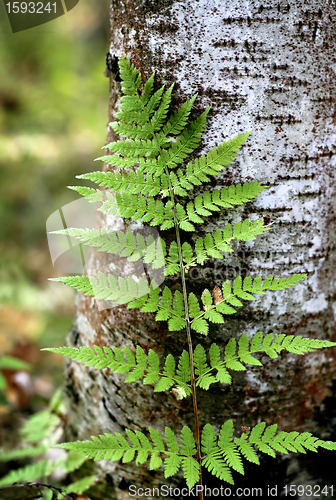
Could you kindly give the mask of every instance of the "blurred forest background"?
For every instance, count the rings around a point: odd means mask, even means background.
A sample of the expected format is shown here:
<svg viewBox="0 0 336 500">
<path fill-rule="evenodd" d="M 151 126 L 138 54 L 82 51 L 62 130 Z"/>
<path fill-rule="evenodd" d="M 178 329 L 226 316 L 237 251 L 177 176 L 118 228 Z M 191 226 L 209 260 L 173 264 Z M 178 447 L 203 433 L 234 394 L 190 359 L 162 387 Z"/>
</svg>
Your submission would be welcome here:
<svg viewBox="0 0 336 500">
<path fill-rule="evenodd" d="M 70 12 L 47 24 L 13 34 L 6 15 L 4 4 L 0 2 L 0 250 L 0 447 L 11 448 L 19 444 L 17 430 L 28 417 L 47 406 L 51 397 L 62 381 L 63 358 L 39 351 L 42 347 L 63 345 L 74 315 L 73 294 L 71 289 L 59 283 L 48 282 L 48 278 L 61 275 L 52 267 L 46 235 L 46 220 L 57 209 L 78 198 L 77 194 L 65 188 L 75 183 L 75 175 L 99 168 L 93 161 L 99 155 L 106 136 L 109 81 L 104 75 L 109 36 L 109 0 L 80 0 L 79 4 Z M 0 462 L 0 477 L 8 471 L 8 464 Z M 21 360 L 30 366 L 17 362 L 8 356 Z"/>
</svg>

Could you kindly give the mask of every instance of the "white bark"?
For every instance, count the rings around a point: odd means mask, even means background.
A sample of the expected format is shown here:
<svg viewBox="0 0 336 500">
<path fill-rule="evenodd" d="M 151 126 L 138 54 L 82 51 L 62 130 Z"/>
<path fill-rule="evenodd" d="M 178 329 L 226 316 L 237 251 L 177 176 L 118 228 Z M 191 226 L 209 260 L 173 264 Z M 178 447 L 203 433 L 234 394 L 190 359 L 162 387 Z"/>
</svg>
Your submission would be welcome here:
<svg viewBox="0 0 336 500">
<path fill-rule="evenodd" d="M 205 285 L 208 289 L 237 274 L 287 276 L 294 273 L 308 272 L 309 278 L 294 289 L 262 296 L 222 326 L 213 329 L 205 343 L 220 342 L 244 332 L 252 334 L 258 331 L 293 334 L 335 341 L 334 315 L 336 311 L 334 270 L 335 266 L 335 168 L 336 164 L 335 59 L 335 1 L 299 0 L 277 4 L 270 0 L 262 3 L 251 0 L 198 0 L 148 2 L 112 0 L 111 11 L 112 30 L 110 51 L 120 57 L 126 53 L 147 79 L 155 70 L 157 85 L 176 83 L 174 105 L 178 106 L 198 91 L 195 115 L 211 104 L 212 108 L 199 152 L 203 152 L 240 133 L 252 130 L 252 134 L 235 162 L 213 183 L 212 188 L 256 179 L 270 188 L 252 204 L 209 220 L 207 227 L 202 227 L 197 236 L 241 218 L 257 218 L 268 213 L 273 223 L 272 231 L 252 242 L 237 245 L 237 253 L 226 260 L 224 266 L 208 265 L 201 280 L 189 282 L 189 287 Z M 220 425 L 228 418 L 236 418 L 236 425 L 253 425 L 261 420 L 278 424 L 282 430 L 310 430 L 325 438 L 330 436 L 326 427 L 319 427 L 314 418 L 314 408 L 322 403 L 330 392 L 331 380 L 335 374 L 333 349 L 304 357 L 284 356 L 275 361 L 265 361 L 265 367 L 234 376 L 233 387 L 218 387 L 200 396 L 201 422 Z M 122 377 L 90 370 L 71 362 L 66 373 L 70 413 L 68 429 L 70 436 L 80 439 L 110 431 L 122 431 L 124 426 L 143 430 L 149 425 L 162 429 L 167 424 L 179 431 L 184 422 L 193 425 L 191 407 L 164 395 L 153 395 L 151 388 L 133 384 L 125 386 Z M 81 300 L 72 344 L 77 345 L 139 345 L 156 348 L 161 354 L 180 353 L 182 346 L 181 333 L 172 336 L 163 324 L 156 324 L 153 317 L 121 308 L 98 313 L 93 300 Z M 149 474 L 144 467 L 104 464 L 103 471 L 113 471 L 114 490 L 108 498 L 128 498 L 128 483 L 155 485 L 165 483 L 159 472 Z M 110 107 L 111 120 L 120 87 L 112 80 Z M 301 479 L 313 485 L 314 479 L 302 471 Z M 295 461 L 290 470 L 295 474 Z M 280 474 L 273 481 L 282 481 Z M 114 135 L 109 130 L 109 141 Z"/>
</svg>

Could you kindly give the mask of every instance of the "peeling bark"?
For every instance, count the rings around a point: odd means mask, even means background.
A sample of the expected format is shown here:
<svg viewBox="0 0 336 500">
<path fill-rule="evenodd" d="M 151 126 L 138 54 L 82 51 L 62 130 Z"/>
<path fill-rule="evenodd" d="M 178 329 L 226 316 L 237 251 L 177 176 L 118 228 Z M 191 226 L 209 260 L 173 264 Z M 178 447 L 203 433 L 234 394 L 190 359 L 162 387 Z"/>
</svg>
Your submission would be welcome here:
<svg viewBox="0 0 336 500">
<path fill-rule="evenodd" d="M 210 288 L 239 274 L 286 276 L 295 273 L 308 272 L 308 279 L 294 289 L 262 296 L 217 328 L 213 327 L 207 339 L 195 337 L 195 341 L 208 345 L 215 341 L 220 344 L 245 332 L 252 334 L 258 331 L 300 335 L 335 341 L 335 206 L 336 120 L 335 101 L 336 73 L 335 2 L 326 0 L 266 1 L 209 0 L 189 1 L 111 0 L 111 52 L 120 57 L 125 53 L 140 70 L 145 80 L 155 70 L 157 87 L 175 82 L 173 106 L 179 106 L 198 91 L 193 118 L 208 106 L 212 106 L 199 154 L 240 133 L 252 130 L 252 134 L 235 162 L 207 186 L 202 189 L 255 180 L 269 186 L 268 190 L 243 208 L 212 218 L 194 235 L 194 239 L 229 222 L 269 214 L 274 229 L 255 241 L 237 245 L 236 252 L 222 263 L 215 262 L 189 275 L 188 291 Z M 282 355 L 276 360 L 265 360 L 264 368 L 253 367 L 247 372 L 233 374 L 233 386 L 216 386 L 208 392 L 198 391 L 201 426 L 207 422 L 220 426 L 227 418 L 234 418 L 238 432 L 241 425 L 254 425 L 261 420 L 278 424 L 282 430 L 310 431 L 325 439 L 336 438 L 330 419 L 335 405 L 331 385 L 335 374 L 335 348 L 304 356 Z M 87 368 L 69 361 L 66 371 L 66 392 L 69 411 L 67 432 L 70 439 L 86 439 L 93 435 L 114 431 L 123 432 L 125 428 L 144 430 L 150 425 L 162 431 L 166 424 L 178 432 L 185 423 L 193 427 L 192 401 L 177 402 L 171 394 L 154 394 L 152 388 L 139 384 L 123 384 L 124 377 Z M 92 299 L 78 296 L 78 311 L 75 326 L 69 337 L 69 345 L 141 346 L 146 350 L 153 348 L 162 358 L 170 352 L 177 357 L 187 344 L 182 332 L 175 334 L 168 332 L 165 323 L 156 323 L 153 315 L 145 315 L 122 306 L 100 311 Z M 327 484 L 329 480 L 327 466 L 319 470 L 315 463 L 296 457 L 280 458 L 276 461 L 264 459 L 264 468 L 247 468 L 245 483 L 235 476 L 238 485 L 282 484 L 286 482 L 305 484 Z M 160 470 L 149 472 L 144 466 L 104 462 L 97 467 L 109 474 L 104 499 L 129 499 L 128 485 L 154 487 L 166 483 Z M 112 77 L 109 114 L 111 122 L 120 94 L 120 86 Z M 105 254 L 95 253 L 91 260 L 91 266 L 108 265 Z M 179 484 L 182 477 L 174 477 L 168 484 Z M 113 131 L 108 129 L 108 142 L 115 139 Z M 110 221 L 103 219 L 102 224 L 109 228 Z M 327 456 L 319 453 L 319 463 Z M 214 479 L 208 478 L 207 485 L 214 484 Z"/>
</svg>

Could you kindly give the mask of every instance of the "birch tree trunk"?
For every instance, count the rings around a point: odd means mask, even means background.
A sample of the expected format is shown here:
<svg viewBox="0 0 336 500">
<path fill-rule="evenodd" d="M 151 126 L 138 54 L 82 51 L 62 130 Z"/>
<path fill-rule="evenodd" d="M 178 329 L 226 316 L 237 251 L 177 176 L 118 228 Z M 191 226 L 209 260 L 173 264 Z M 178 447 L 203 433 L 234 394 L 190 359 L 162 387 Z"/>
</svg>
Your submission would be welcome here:
<svg viewBox="0 0 336 500">
<path fill-rule="evenodd" d="M 111 35 L 110 52 L 121 57 L 125 52 L 146 79 L 155 71 L 157 87 L 175 82 L 174 108 L 198 92 L 193 118 L 208 106 L 212 106 L 199 154 L 240 133 L 252 130 L 252 134 L 235 162 L 213 181 L 212 188 L 254 180 L 270 187 L 254 203 L 207 220 L 195 237 L 246 217 L 269 215 L 273 225 L 270 231 L 253 242 L 237 245 L 237 251 L 220 266 L 216 261 L 190 276 L 188 288 L 201 291 L 205 286 L 210 289 L 235 275 L 287 276 L 294 273 L 308 272 L 308 279 L 294 289 L 276 293 L 268 292 L 211 331 L 205 341 L 194 336 L 195 343 L 210 344 L 215 341 L 220 344 L 245 332 L 252 334 L 258 331 L 308 336 L 314 338 L 335 340 L 335 184 L 336 120 L 335 101 L 336 73 L 335 2 L 330 0 L 290 0 L 286 1 L 222 0 L 177 1 L 111 0 Z M 262 420 L 278 424 L 280 429 L 313 432 L 324 439 L 336 439 L 331 424 L 336 400 L 332 394 L 332 379 L 336 374 L 334 349 L 304 356 L 282 355 L 276 360 L 266 360 L 263 369 L 257 367 L 234 374 L 232 387 L 216 384 L 210 392 L 199 391 L 198 398 L 201 426 L 207 422 L 220 426 L 226 419 L 233 418 L 238 432 L 241 425 L 251 426 Z M 123 384 L 124 377 L 83 367 L 75 362 L 68 362 L 66 372 L 66 392 L 69 411 L 67 429 L 69 439 L 84 439 L 106 432 L 123 432 L 125 427 L 144 431 L 149 425 L 162 431 L 166 424 L 178 432 L 185 423 L 194 428 L 191 400 L 177 401 L 172 394 L 154 394 L 151 387 L 138 384 Z M 129 346 L 132 350 L 138 344 L 147 349 L 152 348 L 162 357 L 168 354 L 179 355 L 186 344 L 183 332 L 171 333 L 164 322 L 156 323 L 153 316 L 122 306 L 99 312 L 94 300 L 79 295 L 76 324 L 69 338 L 69 345 Z M 283 484 L 329 484 L 333 478 L 328 466 L 332 456 L 319 452 L 319 462 L 296 457 L 263 460 L 261 468 L 246 465 L 246 478 L 235 476 L 237 485 L 264 487 L 277 484 L 279 495 Z M 162 470 L 148 472 L 145 466 L 104 462 L 97 467 L 108 475 L 102 499 L 129 499 L 129 485 L 152 487 L 164 484 L 184 484 L 180 476 L 164 481 Z M 109 113 L 111 122 L 120 96 L 120 86 L 112 77 Z M 106 255 L 97 252 L 90 261 L 96 266 L 106 265 Z M 109 129 L 107 141 L 116 140 L 113 131 Z M 216 482 L 212 476 L 203 481 L 209 485 Z"/>
</svg>

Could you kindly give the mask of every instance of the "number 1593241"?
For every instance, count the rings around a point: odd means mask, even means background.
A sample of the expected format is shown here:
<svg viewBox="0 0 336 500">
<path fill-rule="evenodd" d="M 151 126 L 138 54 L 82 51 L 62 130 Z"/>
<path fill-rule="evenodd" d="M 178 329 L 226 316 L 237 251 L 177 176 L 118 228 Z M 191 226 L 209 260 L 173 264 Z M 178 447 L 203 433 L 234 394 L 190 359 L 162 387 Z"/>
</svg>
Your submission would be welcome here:
<svg viewBox="0 0 336 500">
<path fill-rule="evenodd" d="M 21 2 L 13 1 L 15 2 L 10 2 L 6 4 L 8 14 L 13 13 L 11 14 L 24 13 L 29 13 L 34 14 L 32 13 L 42 14 L 47 12 L 52 13 L 50 12 L 56 13 L 56 2 L 54 3 L 49 2 L 45 5 L 41 2 Z"/>
<path fill-rule="evenodd" d="M 332 486 L 309 485 L 308 485 L 285 485 L 284 488 L 284 496 L 296 496 L 321 497 L 325 496 L 326 497 L 330 496 L 330 498 L 334 498 L 334 487 Z"/>
</svg>

